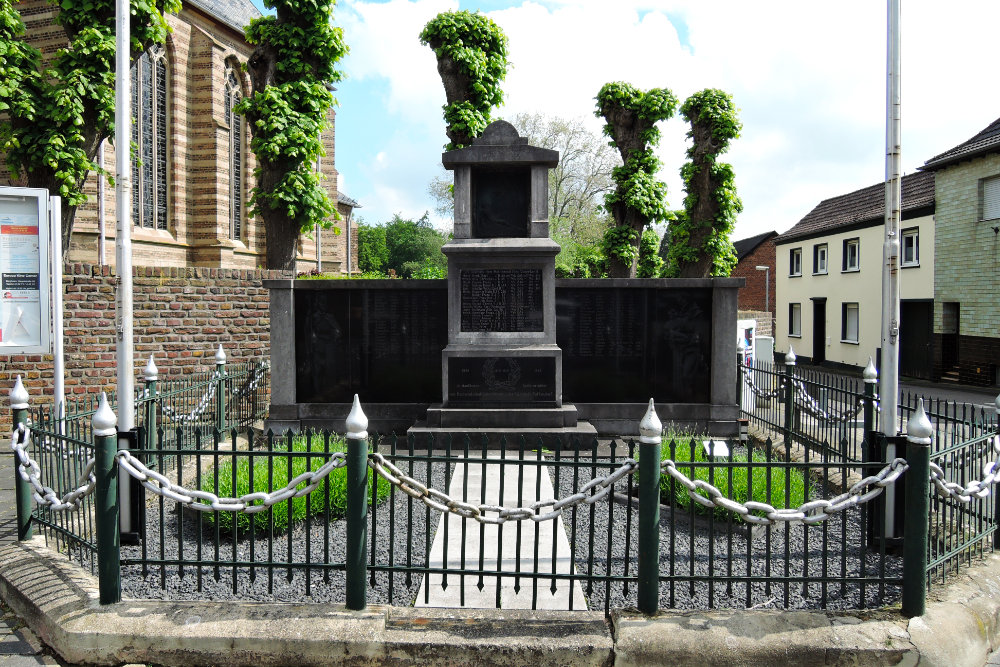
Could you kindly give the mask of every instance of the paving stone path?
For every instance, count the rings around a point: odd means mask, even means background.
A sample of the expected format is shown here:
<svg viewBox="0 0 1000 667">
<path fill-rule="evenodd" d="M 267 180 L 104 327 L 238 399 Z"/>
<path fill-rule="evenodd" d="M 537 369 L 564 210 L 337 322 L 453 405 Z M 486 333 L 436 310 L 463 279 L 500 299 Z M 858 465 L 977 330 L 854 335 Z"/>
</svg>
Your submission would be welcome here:
<svg viewBox="0 0 1000 667">
<path fill-rule="evenodd" d="M 532 521 L 482 526 L 474 520 L 464 520 L 453 513 L 443 513 L 429 555 L 429 568 L 447 567 L 472 569 L 513 571 L 570 574 L 574 572 L 574 562 L 561 518 L 539 523 Z M 432 573 L 425 578 L 419 589 L 416 602 L 416 607 L 496 608 L 499 588 L 499 608 L 504 609 L 546 609 L 550 610 L 587 609 L 586 601 L 577 582 L 563 579 L 466 575 L 445 575 Z M 547 468 L 531 465 L 522 466 L 519 485 L 517 464 L 468 465 L 467 473 L 465 464 L 456 464 L 448 493 L 453 498 L 461 498 L 475 504 L 482 503 L 507 506 L 528 505 L 538 499 L 552 499 L 554 491 Z M 504 479 L 503 499 L 500 496 L 500 478 Z"/>
</svg>

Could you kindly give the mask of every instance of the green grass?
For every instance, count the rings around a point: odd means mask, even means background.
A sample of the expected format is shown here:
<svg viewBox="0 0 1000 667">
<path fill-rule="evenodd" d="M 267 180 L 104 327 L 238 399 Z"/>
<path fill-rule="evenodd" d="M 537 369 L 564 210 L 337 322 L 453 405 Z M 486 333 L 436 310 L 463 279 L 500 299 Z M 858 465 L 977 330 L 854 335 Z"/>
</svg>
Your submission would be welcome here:
<svg viewBox="0 0 1000 667">
<path fill-rule="evenodd" d="M 674 461 L 678 470 L 688 478 L 702 480 L 710 483 L 721 491 L 726 498 L 742 503 L 751 500 L 770 504 L 777 509 L 800 506 L 804 501 L 806 493 L 806 480 L 802 470 L 779 467 L 770 468 L 744 465 L 748 462 L 746 454 L 734 452 L 730 469 L 728 457 L 719 457 L 713 460 L 721 465 L 710 470 L 707 466 L 691 465 L 691 462 L 704 464 L 710 461 L 699 441 L 709 438 L 685 436 L 679 438 L 669 435 L 663 439 L 661 447 L 661 460 L 670 459 Z M 671 483 L 672 478 L 665 473 L 660 476 L 660 496 L 663 503 L 682 508 L 688 508 L 693 504 L 696 512 L 706 514 L 713 513 L 717 518 L 743 521 L 741 516 L 721 507 L 710 508 L 693 501 L 685 487 L 678 482 Z M 764 454 L 754 450 L 751 455 L 753 463 L 763 463 L 767 460 Z M 698 490 L 699 494 L 707 498 L 708 494 Z M 692 460 L 692 446 L 695 454 Z M 760 511 L 754 515 L 764 515 Z"/>
<path fill-rule="evenodd" d="M 251 472 L 249 456 L 240 454 L 236 462 L 234 491 L 234 473 L 232 460 L 222 461 L 218 467 L 218 488 L 216 484 L 214 471 L 210 471 L 204 475 L 200 489 L 214 493 L 220 497 L 239 497 L 252 492 L 268 492 L 284 488 L 290 480 L 305 472 L 322 467 L 328 458 L 327 452 L 346 452 L 346 441 L 340 437 L 330 438 L 328 447 L 321 436 L 315 434 L 308 444 L 302 435 L 293 439 L 292 451 L 301 455 L 292 457 L 289 472 L 289 456 L 256 456 L 253 462 L 253 484 L 251 489 Z M 341 518 L 347 511 L 347 472 L 345 466 L 332 471 L 320 485 L 307 495 L 273 505 L 273 525 L 276 532 L 284 532 L 292 525 L 304 520 L 307 515 L 325 515 L 328 503 L 330 519 Z M 234 522 L 239 531 L 263 531 L 269 529 L 272 512 L 266 510 L 250 514 L 242 512 L 205 512 L 206 519 L 210 522 L 218 520 L 220 528 L 228 532 L 232 531 Z M 390 483 L 379 476 L 377 490 L 377 501 L 381 502 L 389 495 Z M 370 500 L 374 472 L 369 467 L 367 491 Z M 275 440 L 276 451 L 285 451 L 286 441 Z M 301 456 L 308 451 L 322 455 L 313 457 Z M 273 469 L 269 483 L 269 465 L 273 460 Z M 296 488 L 307 486 L 305 481 Z M 290 515 L 288 509 L 289 502 L 291 506 Z"/>
</svg>

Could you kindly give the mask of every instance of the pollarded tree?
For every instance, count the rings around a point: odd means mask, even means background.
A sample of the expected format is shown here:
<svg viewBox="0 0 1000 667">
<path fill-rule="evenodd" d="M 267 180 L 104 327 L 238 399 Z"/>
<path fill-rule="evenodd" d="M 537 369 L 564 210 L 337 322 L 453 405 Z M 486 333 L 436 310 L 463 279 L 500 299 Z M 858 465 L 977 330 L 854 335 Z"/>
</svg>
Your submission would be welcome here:
<svg viewBox="0 0 1000 667">
<path fill-rule="evenodd" d="M 732 165 L 716 161 L 719 156 L 727 151 L 731 140 L 738 138 L 741 128 L 731 96 L 717 89 L 707 89 L 690 96 L 681 108 L 681 114 L 692 124 L 688 136 L 694 141 L 687 153 L 690 160 L 680 169 L 686 192 L 685 209 L 670 225 L 670 242 L 665 273 L 671 277 L 695 277 L 728 276 L 738 260 L 730 238 L 738 213 L 742 211 L 742 203 L 737 194 Z"/>
<path fill-rule="evenodd" d="M 331 226 L 330 217 L 339 218 L 334 204 L 321 186 L 313 167 L 317 158 L 324 154 L 320 134 L 327 126 L 327 112 L 333 103 L 332 84 L 343 78 L 335 65 L 347 52 L 341 28 L 332 25 L 332 10 L 336 0 L 264 0 L 265 7 L 276 10 L 276 15 L 255 19 L 246 29 L 246 38 L 255 48 L 248 62 L 253 94 L 241 100 L 236 110 L 248 119 L 252 133 L 251 148 L 257 157 L 256 184 L 252 192 L 250 214 L 259 216 L 264 223 L 266 238 L 266 266 L 270 269 L 294 270 L 299 232 Z"/>
<path fill-rule="evenodd" d="M 87 200 L 82 188 L 89 172 L 101 170 L 94 160 L 101 142 L 114 135 L 115 103 L 115 0 L 64 1 L 57 4 L 56 22 L 64 29 L 69 45 L 58 50 L 47 67 L 43 67 L 38 51 L 23 42 L 24 25 L 9 0 L 0 0 L 0 112 L 7 114 L 7 119 L 0 122 L 0 152 L 6 153 L 6 163 L 14 178 L 25 177 L 29 187 L 43 188 L 62 198 L 62 248 L 68 252 L 77 206 Z M 163 14 L 180 10 L 180 0 L 156 0 L 152 2 L 133 0 L 131 4 L 130 41 L 131 59 L 134 63 L 151 45 L 165 42 L 169 29 Z"/>
<path fill-rule="evenodd" d="M 613 82 L 604 85 L 598 93 L 596 115 L 605 119 L 604 133 L 611 138 L 610 144 L 619 150 L 624 164 L 613 170 L 616 189 L 605 196 L 605 206 L 611 212 L 615 224 L 605 234 L 602 246 L 608 260 L 610 277 L 636 277 L 641 235 L 647 225 L 669 219 L 665 201 L 666 185 L 655 177 L 661 163 L 652 152 L 661 137 L 655 123 L 672 117 L 677 107 L 677 98 L 668 89 L 654 89 L 644 92 L 627 83 Z"/>
<path fill-rule="evenodd" d="M 420 35 L 421 43 L 430 46 L 437 56 L 438 68 L 446 93 L 447 104 L 443 107 L 447 136 L 451 142 L 444 147 L 448 150 L 466 147 L 489 126 L 491 108 L 501 105 L 503 96 L 500 84 L 505 77 L 507 69 L 507 38 L 496 24 L 482 13 L 463 10 L 439 14 L 426 24 Z"/>
</svg>

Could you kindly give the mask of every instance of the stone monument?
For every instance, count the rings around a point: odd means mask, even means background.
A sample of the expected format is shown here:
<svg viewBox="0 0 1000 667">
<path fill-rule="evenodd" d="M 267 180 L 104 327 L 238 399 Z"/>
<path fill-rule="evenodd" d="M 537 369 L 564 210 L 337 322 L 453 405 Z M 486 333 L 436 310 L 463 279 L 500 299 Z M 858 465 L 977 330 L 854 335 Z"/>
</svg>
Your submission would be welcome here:
<svg viewBox="0 0 1000 667">
<path fill-rule="evenodd" d="M 588 438 L 597 434 L 591 423 L 578 421 L 576 407 L 562 403 L 562 353 L 556 342 L 556 316 L 554 260 L 560 249 L 548 233 L 548 171 L 558 164 L 559 152 L 529 145 L 507 121 L 494 121 L 471 146 L 443 153 L 443 167 L 454 172 L 454 238 L 441 248 L 448 259 L 448 337 L 442 356 L 442 404 L 429 407 L 425 423 L 418 423 L 411 431 L 458 432 L 522 435 L 578 435 Z"/>
</svg>

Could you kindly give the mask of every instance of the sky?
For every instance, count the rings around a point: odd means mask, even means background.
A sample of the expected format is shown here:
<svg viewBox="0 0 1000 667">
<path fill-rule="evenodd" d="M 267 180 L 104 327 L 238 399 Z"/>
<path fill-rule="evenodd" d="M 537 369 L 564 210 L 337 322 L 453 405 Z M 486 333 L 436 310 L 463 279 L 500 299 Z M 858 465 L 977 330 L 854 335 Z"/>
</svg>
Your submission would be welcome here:
<svg viewBox="0 0 1000 667">
<path fill-rule="evenodd" d="M 427 186 L 435 176 L 446 176 L 439 159 L 446 140 L 441 106 L 446 102 L 433 51 L 418 42 L 422 26 L 439 12 L 458 9 L 481 10 L 494 20 L 509 38 L 509 71 L 503 85 L 505 105 L 493 113 L 494 118 L 528 112 L 581 120 L 597 134 L 604 122 L 594 116 L 595 94 L 605 82 L 622 80 L 641 88 L 668 87 L 681 100 L 704 88 L 719 88 L 733 95 L 744 131 L 723 158 L 732 164 L 744 207 L 732 239 L 788 229 L 822 200 L 885 180 L 886 75 L 886 1 L 846 0 L 825 3 L 796 0 L 544 0 L 467 2 L 463 0 L 339 0 L 334 21 L 342 27 L 351 53 L 339 64 L 346 78 L 337 85 L 336 156 L 340 190 L 363 205 L 355 214 L 370 224 L 388 221 L 394 213 L 415 218 L 429 211 L 437 227 L 448 228 L 451 222 L 437 216 Z M 1000 3 L 977 0 L 902 0 L 902 157 L 904 173 L 912 173 L 928 159 L 970 138 L 1000 116 L 1000 86 L 992 85 L 988 67 L 995 61 L 995 27 L 1000 21 Z M 678 171 L 685 160 L 687 124 L 679 116 L 659 124 L 663 135 L 657 152 L 670 208 L 681 208 L 684 195 Z"/>
</svg>

